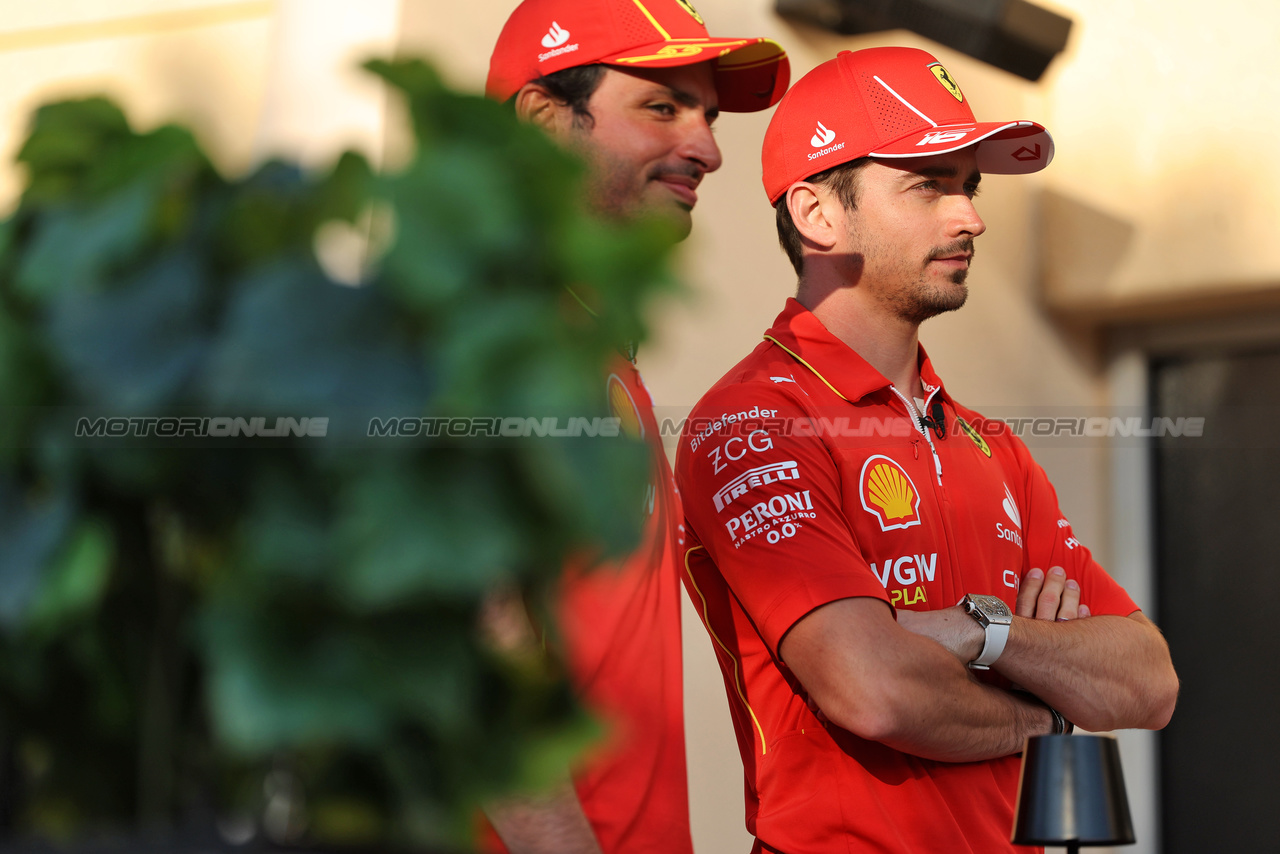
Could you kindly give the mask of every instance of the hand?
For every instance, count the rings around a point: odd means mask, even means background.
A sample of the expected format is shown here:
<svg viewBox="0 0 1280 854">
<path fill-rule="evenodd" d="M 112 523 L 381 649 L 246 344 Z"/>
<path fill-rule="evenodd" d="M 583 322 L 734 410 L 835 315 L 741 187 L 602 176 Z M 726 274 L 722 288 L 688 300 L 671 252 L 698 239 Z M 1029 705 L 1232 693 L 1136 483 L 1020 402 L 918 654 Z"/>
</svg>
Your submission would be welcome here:
<svg viewBox="0 0 1280 854">
<path fill-rule="evenodd" d="M 985 642 L 985 632 L 975 620 L 964 612 L 962 607 L 957 605 L 946 609 L 920 612 L 903 609 L 897 610 L 897 621 L 900 626 L 914 633 L 931 639 L 942 645 L 964 664 L 976 659 L 981 653 Z"/>
<path fill-rule="evenodd" d="M 1074 579 L 1067 579 L 1065 571 L 1062 567 L 1051 567 L 1047 575 L 1040 568 L 1033 568 L 1023 578 L 1018 594 L 1015 613 L 1019 616 L 1049 621 L 1064 621 L 1091 616 L 1088 606 L 1080 603 L 1080 586 Z"/>
</svg>

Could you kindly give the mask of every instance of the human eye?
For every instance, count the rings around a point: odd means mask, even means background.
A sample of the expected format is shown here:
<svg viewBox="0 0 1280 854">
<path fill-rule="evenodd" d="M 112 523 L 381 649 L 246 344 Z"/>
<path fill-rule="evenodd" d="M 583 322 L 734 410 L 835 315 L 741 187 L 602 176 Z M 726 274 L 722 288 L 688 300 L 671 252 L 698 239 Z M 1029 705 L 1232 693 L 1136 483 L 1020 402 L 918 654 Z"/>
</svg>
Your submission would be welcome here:
<svg viewBox="0 0 1280 854">
<path fill-rule="evenodd" d="M 652 102 L 646 107 L 653 112 L 664 117 L 674 117 L 676 114 L 676 108 L 674 104 L 668 101 L 659 101 L 657 102 Z"/>
<path fill-rule="evenodd" d="M 974 199 L 980 194 L 981 190 L 980 186 L 976 183 L 967 183 L 965 186 L 965 192 L 969 199 Z"/>
</svg>

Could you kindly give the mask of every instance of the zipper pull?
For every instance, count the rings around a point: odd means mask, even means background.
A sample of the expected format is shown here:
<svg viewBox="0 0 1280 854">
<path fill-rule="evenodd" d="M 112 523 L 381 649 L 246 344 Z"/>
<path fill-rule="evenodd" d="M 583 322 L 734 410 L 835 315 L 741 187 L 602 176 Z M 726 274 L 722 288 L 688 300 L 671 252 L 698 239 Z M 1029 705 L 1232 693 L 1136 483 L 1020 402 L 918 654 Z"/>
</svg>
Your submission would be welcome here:
<svg viewBox="0 0 1280 854">
<path fill-rule="evenodd" d="M 912 445 L 913 445 L 914 457 L 917 461 L 919 459 L 920 447 L 920 440 L 918 436 L 913 438 Z"/>
</svg>

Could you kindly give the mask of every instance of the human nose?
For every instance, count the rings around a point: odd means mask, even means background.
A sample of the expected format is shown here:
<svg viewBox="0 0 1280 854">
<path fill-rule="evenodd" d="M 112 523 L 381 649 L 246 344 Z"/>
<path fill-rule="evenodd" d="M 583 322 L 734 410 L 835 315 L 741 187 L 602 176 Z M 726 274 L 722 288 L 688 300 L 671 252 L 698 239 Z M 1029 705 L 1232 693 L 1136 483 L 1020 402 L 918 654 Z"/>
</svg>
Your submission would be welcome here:
<svg viewBox="0 0 1280 854">
<path fill-rule="evenodd" d="M 704 173 L 716 171 L 722 164 L 722 155 L 708 122 L 701 116 L 690 122 L 683 139 L 680 152 L 681 156 L 698 164 Z"/>
<path fill-rule="evenodd" d="M 956 236 L 962 236 L 977 237 L 986 231 L 986 225 L 978 213 L 972 199 L 965 195 L 959 195 L 955 197 L 956 205 L 952 221 L 952 230 Z"/>
</svg>

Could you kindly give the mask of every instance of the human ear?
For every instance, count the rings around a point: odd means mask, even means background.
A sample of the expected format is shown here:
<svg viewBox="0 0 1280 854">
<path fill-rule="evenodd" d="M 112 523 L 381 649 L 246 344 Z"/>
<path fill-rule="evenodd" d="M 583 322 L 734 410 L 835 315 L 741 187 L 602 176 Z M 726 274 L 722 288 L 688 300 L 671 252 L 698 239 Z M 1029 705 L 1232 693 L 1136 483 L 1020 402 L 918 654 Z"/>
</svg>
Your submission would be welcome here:
<svg viewBox="0 0 1280 854">
<path fill-rule="evenodd" d="M 515 109 L 517 117 L 521 120 L 537 126 L 550 135 L 559 137 L 571 124 L 571 108 L 567 105 L 557 101 L 545 87 L 535 83 L 528 83 L 519 90 L 515 97 Z"/>
<path fill-rule="evenodd" d="M 836 246 L 839 235 L 839 225 L 843 221 L 836 211 L 843 212 L 843 207 L 834 195 L 817 185 L 806 182 L 799 182 L 789 187 L 786 197 L 788 209 L 793 223 L 805 244 L 821 251 L 829 251 Z"/>
</svg>

